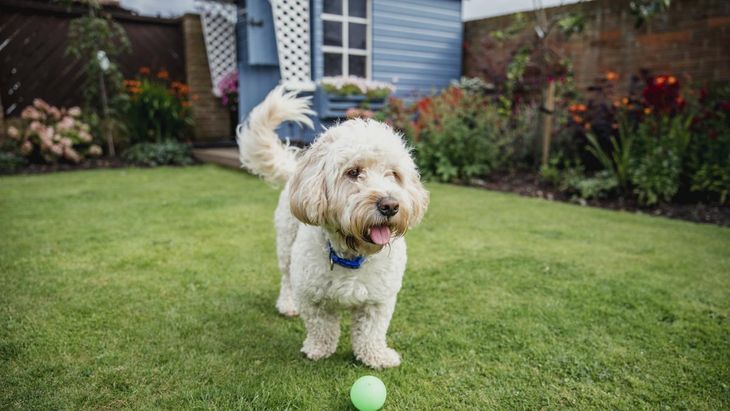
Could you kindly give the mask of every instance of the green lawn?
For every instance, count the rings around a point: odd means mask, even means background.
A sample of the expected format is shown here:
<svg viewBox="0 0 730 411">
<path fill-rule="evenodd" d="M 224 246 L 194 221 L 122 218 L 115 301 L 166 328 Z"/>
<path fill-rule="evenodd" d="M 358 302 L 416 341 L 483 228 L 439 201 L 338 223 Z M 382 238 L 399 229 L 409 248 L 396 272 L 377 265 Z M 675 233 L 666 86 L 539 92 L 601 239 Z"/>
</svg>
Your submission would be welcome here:
<svg viewBox="0 0 730 411">
<path fill-rule="evenodd" d="M 279 317 L 274 307 L 278 284 L 272 216 L 278 192 L 257 179 L 235 171 L 203 165 L 199 167 L 94 171 L 0 178 L 0 409 L 289 409 L 316 410 L 349 409 L 348 389 L 357 377 L 367 374 L 379 375 L 389 389 L 386 410 L 477 409 L 728 409 L 730 399 L 730 229 L 556 203 L 467 188 L 431 184 L 432 204 L 424 224 L 409 234 L 409 264 L 388 340 L 403 356 L 402 367 L 375 373 L 355 362 L 346 331 L 335 356 L 314 364 L 298 353 L 304 334 L 301 320 Z"/>
</svg>

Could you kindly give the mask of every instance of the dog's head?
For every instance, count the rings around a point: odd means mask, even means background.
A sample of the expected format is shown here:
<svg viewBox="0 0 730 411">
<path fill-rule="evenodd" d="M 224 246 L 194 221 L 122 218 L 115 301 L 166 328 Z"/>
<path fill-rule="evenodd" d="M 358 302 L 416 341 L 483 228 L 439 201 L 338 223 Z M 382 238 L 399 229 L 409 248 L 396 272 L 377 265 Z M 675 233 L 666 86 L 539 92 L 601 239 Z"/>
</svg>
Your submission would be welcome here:
<svg viewBox="0 0 730 411">
<path fill-rule="evenodd" d="M 402 138 L 386 124 L 375 121 L 354 119 L 329 129 L 303 154 L 289 183 L 291 211 L 296 218 L 307 224 L 332 228 L 355 244 L 353 248 L 363 245 L 374 245 L 378 249 L 420 222 L 428 206 L 429 196 L 420 181 L 419 173 Z"/>
</svg>

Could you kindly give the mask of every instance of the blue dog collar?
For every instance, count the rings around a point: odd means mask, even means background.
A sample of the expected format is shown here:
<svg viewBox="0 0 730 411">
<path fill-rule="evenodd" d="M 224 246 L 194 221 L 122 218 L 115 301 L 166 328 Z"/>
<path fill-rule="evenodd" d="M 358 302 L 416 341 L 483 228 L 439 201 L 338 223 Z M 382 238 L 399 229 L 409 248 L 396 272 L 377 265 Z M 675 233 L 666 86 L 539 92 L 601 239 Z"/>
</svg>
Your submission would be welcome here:
<svg viewBox="0 0 730 411">
<path fill-rule="evenodd" d="M 328 244 L 329 248 L 330 264 L 331 271 L 335 264 L 339 265 L 346 268 L 353 269 L 359 269 L 365 261 L 365 256 L 358 256 L 352 259 L 343 258 L 337 255 L 331 244 Z"/>
</svg>

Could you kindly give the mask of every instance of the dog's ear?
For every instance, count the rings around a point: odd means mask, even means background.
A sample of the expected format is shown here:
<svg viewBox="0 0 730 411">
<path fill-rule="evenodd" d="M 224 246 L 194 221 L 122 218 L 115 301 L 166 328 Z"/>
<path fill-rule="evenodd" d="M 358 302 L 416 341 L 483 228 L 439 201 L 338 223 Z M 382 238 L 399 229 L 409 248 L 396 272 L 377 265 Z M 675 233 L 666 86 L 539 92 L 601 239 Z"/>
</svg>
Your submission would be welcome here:
<svg viewBox="0 0 730 411">
<path fill-rule="evenodd" d="M 306 224 L 319 226 L 324 224 L 327 214 L 328 206 L 326 176 L 326 155 L 321 142 L 312 145 L 299 160 L 293 176 L 289 182 L 289 191 L 290 209 L 295 218 Z"/>
<path fill-rule="evenodd" d="M 420 223 L 429 205 L 429 193 L 421 183 L 419 174 L 415 167 L 407 178 L 408 180 L 404 187 L 410 198 L 412 206 L 411 207 L 411 213 L 409 217 L 409 227 L 414 227 Z"/>
</svg>

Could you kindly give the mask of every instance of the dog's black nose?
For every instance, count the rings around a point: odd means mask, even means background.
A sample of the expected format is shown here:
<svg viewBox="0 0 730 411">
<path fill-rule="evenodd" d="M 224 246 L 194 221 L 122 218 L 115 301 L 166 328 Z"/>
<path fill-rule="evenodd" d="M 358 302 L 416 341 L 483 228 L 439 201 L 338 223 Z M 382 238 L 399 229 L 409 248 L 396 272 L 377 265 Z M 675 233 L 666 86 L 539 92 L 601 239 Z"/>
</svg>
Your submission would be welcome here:
<svg viewBox="0 0 730 411">
<path fill-rule="evenodd" d="M 378 200 L 376 204 L 379 212 L 383 215 L 387 217 L 391 217 L 397 213 L 399 209 L 399 204 L 397 200 L 391 197 L 383 197 Z"/>
</svg>

